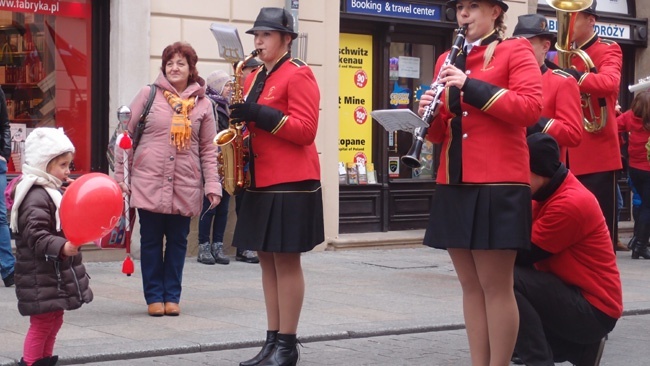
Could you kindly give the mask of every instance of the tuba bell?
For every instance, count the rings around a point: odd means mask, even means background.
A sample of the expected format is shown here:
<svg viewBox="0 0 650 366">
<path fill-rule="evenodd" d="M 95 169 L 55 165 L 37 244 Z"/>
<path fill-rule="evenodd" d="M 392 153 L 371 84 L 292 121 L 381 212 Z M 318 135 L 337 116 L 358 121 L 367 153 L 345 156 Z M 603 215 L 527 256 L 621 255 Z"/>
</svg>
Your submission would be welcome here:
<svg viewBox="0 0 650 366">
<path fill-rule="evenodd" d="M 571 63 L 573 56 L 578 57 L 585 65 L 585 73 L 592 72 L 597 72 L 594 63 L 586 52 L 573 46 L 573 36 L 576 17 L 578 13 L 589 8 L 592 4 L 593 0 L 546 0 L 547 4 L 551 7 L 556 10 L 557 22 L 557 36 L 556 49 L 558 52 L 558 65 L 562 68 L 575 68 Z M 599 104 L 600 114 L 596 115 L 592 99 L 590 93 L 581 93 L 582 106 L 583 110 L 583 126 L 586 131 L 592 133 L 600 131 L 605 127 L 607 119 L 607 111 L 604 99 L 598 99 Z M 588 111 L 588 116 L 584 114 Z"/>
<path fill-rule="evenodd" d="M 245 171 L 245 167 L 248 161 L 248 148 L 243 133 L 245 122 L 239 122 L 237 123 L 229 123 L 229 128 L 218 133 L 214 139 L 214 144 L 218 146 L 220 150 L 217 157 L 219 165 L 219 174 L 223 179 L 223 189 L 231 195 L 236 195 L 251 185 L 249 173 Z M 234 64 L 234 70 L 235 78 L 233 86 L 233 95 L 231 104 L 244 102 L 243 91 L 243 69 L 246 62 L 257 56 L 259 50 L 255 50 L 242 61 L 239 61 Z"/>
</svg>

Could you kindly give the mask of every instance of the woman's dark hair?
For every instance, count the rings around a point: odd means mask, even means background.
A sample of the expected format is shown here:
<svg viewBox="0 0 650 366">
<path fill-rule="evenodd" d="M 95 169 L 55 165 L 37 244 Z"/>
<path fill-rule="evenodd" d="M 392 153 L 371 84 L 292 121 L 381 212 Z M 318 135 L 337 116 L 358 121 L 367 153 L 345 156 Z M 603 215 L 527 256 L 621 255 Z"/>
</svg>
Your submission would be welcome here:
<svg viewBox="0 0 650 366">
<path fill-rule="evenodd" d="M 165 67 L 168 61 L 177 54 L 186 59 L 188 63 L 189 69 L 189 74 L 188 83 L 198 82 L 199 78 L 198 74 L 198 70 L 196 69 L 196 65 L 198 61 L 198 57 L 195 51 L 191 45 L 187 43 L 183 42 L 175 42 L 164 49 L 162 56 L 162 61 L 161 70 L 166 77 Z"/>
<path fill-rule="evenodd" d="M 643 127 L 646 131 L 650 131 L 650 91 L 646 90 L 638 93 L 634 98 L 631 105 L 631 109 L 634 115 L 642 120 Z"/>
</svg>

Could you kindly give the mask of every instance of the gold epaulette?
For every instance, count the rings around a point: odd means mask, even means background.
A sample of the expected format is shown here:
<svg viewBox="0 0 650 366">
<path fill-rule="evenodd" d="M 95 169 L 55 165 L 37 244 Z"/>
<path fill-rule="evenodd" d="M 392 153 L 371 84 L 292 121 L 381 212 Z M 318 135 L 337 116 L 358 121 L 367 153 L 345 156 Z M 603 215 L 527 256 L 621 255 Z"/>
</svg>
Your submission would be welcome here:
<svg viewBox="0 0 650 366">
<path fill-rule="evenodd" d="M 300 59 L 298 58 L 292 58 L 290 62 L 296 66 L 299 67 L 306 66 L 306 63 Z"/>
</svg>

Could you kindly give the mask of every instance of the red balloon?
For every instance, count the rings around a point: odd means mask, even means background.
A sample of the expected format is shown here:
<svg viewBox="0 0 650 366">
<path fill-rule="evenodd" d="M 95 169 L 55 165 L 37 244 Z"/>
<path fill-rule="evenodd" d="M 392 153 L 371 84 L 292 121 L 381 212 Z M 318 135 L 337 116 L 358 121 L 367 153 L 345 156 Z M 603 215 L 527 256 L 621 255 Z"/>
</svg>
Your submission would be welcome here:
<svg viewBox="0 0 650 366">
<path fill-rule="evenodd" d="M 67 239 L 76 246 L 93 241 L 102 237 L 109 233 L 118 223 L 123 210 L 123 200 L 121 190 L 117 182 L 106 174 L 98 173 L 90 173 L 84 175 L 72 182 L 63 195 L 60 207 L 60 218 L 63 231 Z"/>
</svg>

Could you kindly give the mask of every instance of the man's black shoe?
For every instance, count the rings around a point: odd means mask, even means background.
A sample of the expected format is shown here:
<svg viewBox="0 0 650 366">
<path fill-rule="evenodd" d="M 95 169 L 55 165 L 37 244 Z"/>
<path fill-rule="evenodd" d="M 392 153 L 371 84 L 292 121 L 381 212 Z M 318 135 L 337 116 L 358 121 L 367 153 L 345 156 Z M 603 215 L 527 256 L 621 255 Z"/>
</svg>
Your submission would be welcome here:
<svg viewBox="0 0 650 366">
<path fill-rule="evenodd" d="M 585 345 L 582 355 L 579 361 L 574 365 L 579 366 L 596 366 L 600 365 L 600 362 L 604 348 L 606 337 L 604 337 L 599 341 L 591 344 Z"/>
<path fill-rule="evenodd" d="M 249 250 L 245 250 L 241 252 L 237 252 L 235 260 L 240 261 L 248 263 L 259 263 L 259 259 L 255 253 L 254 251 Z"/>
<path fill-rule="evenodd" d="M 14 271 L 12 271 L 7 277 L 3 278 L 3 280 L 5 287 L 10 287 L 14 285 L 15 284 L 14 277 Z"/>
</svg>

